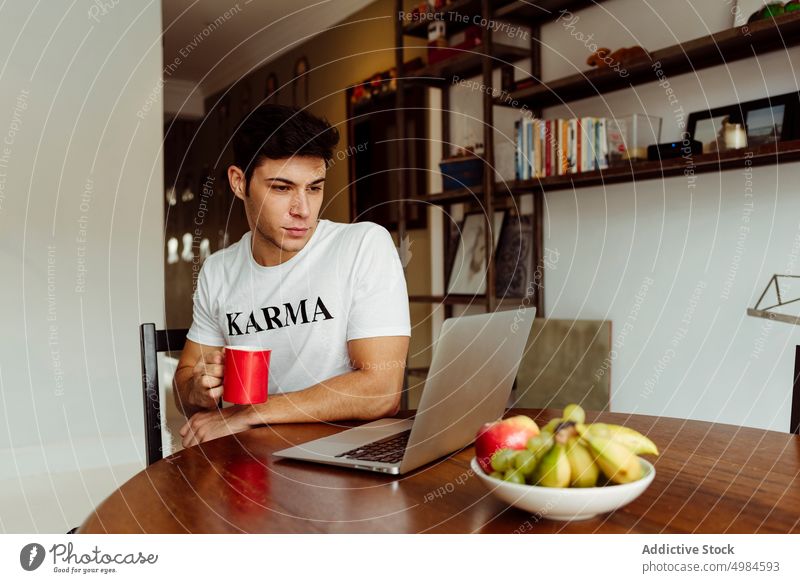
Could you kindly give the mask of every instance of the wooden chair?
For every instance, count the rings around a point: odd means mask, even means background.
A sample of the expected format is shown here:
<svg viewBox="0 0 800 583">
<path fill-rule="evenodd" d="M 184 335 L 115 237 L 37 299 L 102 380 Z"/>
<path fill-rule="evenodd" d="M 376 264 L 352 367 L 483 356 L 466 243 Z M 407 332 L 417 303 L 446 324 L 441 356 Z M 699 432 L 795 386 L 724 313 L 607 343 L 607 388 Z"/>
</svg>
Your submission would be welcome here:
<svg viewBox="0 0 800 583">
<path fill-rule="evenodd" d="M 155 324 L 149 323 L 140 325 L 140 337 L 144 410 L 145 435 L 148 466 L 163 458 L 162 429 L 162 418 L 160 396 L 160 388 L 158 366 L 158 352 L 164 352 L 181 351 L 184 347 L 188 329 L 156 330 Z"/>
<path fill-rule="evenodd" d="M 794 378 L 792 395 L 789 432 L 795 434 L 800 434 L 800 346 L 796 346 Z"/>
</svg>

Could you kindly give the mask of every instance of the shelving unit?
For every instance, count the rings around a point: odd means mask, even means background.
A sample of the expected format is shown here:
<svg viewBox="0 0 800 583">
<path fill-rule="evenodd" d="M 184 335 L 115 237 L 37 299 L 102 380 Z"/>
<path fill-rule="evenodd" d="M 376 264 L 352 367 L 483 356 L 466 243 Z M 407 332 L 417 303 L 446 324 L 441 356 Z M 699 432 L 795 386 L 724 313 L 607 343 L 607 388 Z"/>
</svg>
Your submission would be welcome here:
<svg viewBox="0 0 800 583">
<path fill-rule="evenodd" d="M 537 83 L 529 87 L 513 92 L 504 100 L 494 100 L 497 106 L 508 106 L 516 100 L 519 106 L 524 103 L 530 107 L 543 108 L 658 80 L 653 64 L 659 62 L 661 71 L 669 77 L 747 58 L 800 44 L 800 14 L 793 12 L 772 20 L 758 21 L 745 27 L 735 27 L 713 34 L 652 52 L 649 59 L 644 59 L 624 68 L 630 75 L 624 78 L 611 68 L 590 70 L 544 83 Z"/>
<path fill-rule="evenodd" d="M 544 192 L 551 192 L 603 185 L 665 178 L 682 175 L 689 169 L 695 174 L 716 172 L 732 168 L 742 168 L 746 159 L 751 166 L 759 166 L 800 160 L 800 139 L 762 146 L 693 156 L 690 161 L 680 158 L 635 163 L 612 167 L 603 170 L 525 180 L 498 182 L 494 185 L 495 206 L 502 204 L 509 196 L 540 190 Z M 451 204 L 479 199 L 482 195 L 482 186 L 471 189 L 452 190 L 425 196 L 415 196 L 413 200 L 433 202 L 437 204 Z"/>
<path fill-rule="evenodd" d="M 483 92 L 484 179 L 480 186 L 427 194 L 413 193 L 410 200 L 446 206 L 459 203 L 478 203 L 487 217 L 492 217 L 494 209 L 517 203 L 519 195 L 532 193 L 534 202 L 534 268 L 542 263 L 543 245 L 542 211 L 545 193 L 603 185 L 665 178 L 684 174 L 688 169 L 697 174 L 744 167 L 745 163 L 755 166 L 800 160 L 800 139 L 760 147 L 694 156 L 688 161 L 681 158 L 616 166 L 604 170 L 527 180 L 496 182 L 494 178 L 493 106 L 518 107 L 525 104 L 534 116 L 540 116 L 544 108 L 658 80 L 653 63 L 657 62 L 664 75 L 674 76 L 787 48 L 800 44 L 800 13 L 793 13 L 741 27 L 735 27 L 652 52 L 649 59 L 626 65 L 629 77 L 621 77 L 616 71 L 595 69 L 541 83 L 541 62 L 540 28 L 543 23 L 555 20 L 564 8 L 574 12 L 599 0 L 539 0 L 535 2 L 499 0 L 457 0 L 441 10 L 437 17 L 446 22 L 448 36 L 480 21 L 505 21 L 530 27 L 530 44 L 525 49 L 494 44 L 488 27 L 483 28 L 480 48 L 473 52 L 408 73 L 402 74 L 403 44 L 406 37 L 426 38 L 430 18 L 408 24 L 396 19 L 398 90 L 402 94 L 403 83 L 420 82 L 442 89 L 442 129 L 443 157 L 449 157 L 450 129 L 449 117 L 450 103 L 448 86 L 455 74 L 464 78 L 480 73 L 485 87 L 493 87 L 492 72 L 501 62 L 530 57 L 532 85 L 512 92 L 503 101 Z M 411 302 L 444 305 L 448 316 L 455 305 L 482 304 L 488 310 L 521 300 L 496 298 L 492 236 L 487 228 L 486 243 L 487 286 L 485 295 L 411 296 Z M 544 316 L 543 284 L 530 300 Z M 396 0 L 396 14 L 403 11 L 403 0 Z M 402 117 L 402 104 L 398 102 L 398 120 Z M 406 231 L 403 223 L 398 229 L 402 237 Z"/>
<path fill-rule="evenodd" d="M 449 157 L 450 132 L 449 115 L 449 86 L 454 76 L 465 78 L 481 73 L 484 86 L 491 87 L 493 69 L 505 63 L 530 57 L 534 65 L 534 74 L 538 74 L 539 52 L 539 23 L 553 19 L 561 9 L 575 9 L 594 3 L 588 0 L 541 0 L 533 4 L 521 1 L 457 0 L 442 9 L 433 18 L 420 18 L 417 22 L 405 23 L 399 17 L 395 24 L 395 37 L 399 48 L 396 52 L 396 65 L 398 72 L 398 93 L 405 84 L 422 82 L 442 89 L 442 158 Z M 403 48 L 407 36 L 426 39 L 428 24 L 435 19 L 443 20 L 446 24 L 448 37 L 479 22 L 502 21 L 531 26 L 529 47 L 523 48 L 493 42 L 491 29 L 482 26 L 481 44 L 474 50 L 411 72 L 402 72 Z M 437 204 L 448 205 L 458 202 L 476 202 L 487 216 L 493 216 L 495 205 L 507 206 L 508 197 L 500 201 L 496 200 L 494 174 L 493 113 L 494 102 L 491 95 L 483 93 L 483 110 L 484 178 L 481 187 L 433 195 L 410 195 L 411 199 Z M 494 245 L 493 234 L 486 229 L 486 293 L 474 296 L 411 296 L 411 302 L 444 304 L 446 315 L 451 315 L 453 305 L 481 303 L 490 311 L 498 306 L 495 286 Z M 541 263 L 542 251 L 542 235 L 541 222 L 535 218 L 533 238 L 534 242 L 532 268 Z M 544 304 L 542 294 L 538 293 L 530 299 L 542 315 Z M 534 214 L 540 213 L 542 208 L 542 193 L 534 192 Z M 398 101 L 397 126 L 402 127 L 402 108 Z M 396 13 L 400 14 L 404 9 L 402 0 L 395 0 Z M 405 225 L 398 225 L 398 234 L 401 239 L 405 236 Z M 403 168 L 404 160 L 400 159 L 399 166 Z"/>
</svg>

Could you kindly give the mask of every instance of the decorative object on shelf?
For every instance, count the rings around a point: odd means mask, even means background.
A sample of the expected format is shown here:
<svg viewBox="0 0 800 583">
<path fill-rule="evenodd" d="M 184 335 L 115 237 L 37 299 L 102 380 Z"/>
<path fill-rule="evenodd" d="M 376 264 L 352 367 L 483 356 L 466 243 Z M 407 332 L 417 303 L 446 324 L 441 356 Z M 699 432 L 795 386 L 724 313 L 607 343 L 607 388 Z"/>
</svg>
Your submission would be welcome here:
<svg viewBox="0 0 800 583">
<path fill-rule="evenodd" d="M 310 69 L 309 63 L 306 56 L 301 56 L 295 63 L 293 72 L 292 87 L 292 104 L 297 107 L 306 106 L 309 100 L 309 88 L 308 73 Z"/>
<path fill-rule="evenodd" d="M 211 254 L 210 241 L 208 238 L 203 238 L 200 243 L 199 248 L 199 255 L 201 262 L 208 258 Z"/>
<path fill-rule="evenodd" d="M 690 155 L 698 155 L 702 153 L 702 143 L 696 140 L 686 140 L 650 145 L 647 150 L 648 155 L 647 159 L 650 161 L 657 161 L 678 158 L 683 156 L 686 157 Z"/>
<path fill-rule="evenodd" d="M 642 161 L 648 159 L 647 149 L 649 144 L 659 144 L 660 138 L 662 121 L 660 117 L 643 114 L 632 114 L 613 118 L 608 120 L 608 142 L 609 164 L 612 166 L 616 165 L 627 164 L 631 161 Z"/>
<path fill-rule="evenodd" d="M 182 235 L 182 241 L 183 249 L 180 255 L 181 259 L 186 262 L 191 262 L 194 256 L 194 252 L 192 248 L 193 237 L 191 233 L 187 232 Z"/>
<path fill-rule="evenodd" d="M 170 237 L 167 241 L 167 264 L 174 264 L 178 263 L 180 259 L 178 253 L 179 243 L 177 237 Z"/>
<path fill-rule="evenodd" d="M 505 214 L 495 257 L 496 270 L 495 275 L 497 298 L 524 298 L 528 290 L 528 283 L 533 280 L 532 274 L 533 262 L 533 215 L 520 215 L 510 212 Z"/>
<path fill-rule="evenodd" d="M 174 185 L 166 189 L 165 193 L 166 201 L 169 206 L 176 206 L 177 202 L 177 198 L 176 189 Z"/>
<path fill-rule="evenodd" d="M 748 19 L 748 24 L 756 21 L 779 17 L 786 13 L 786 10 L 784 4 L 780 2 L 772 2 L 765 5 L 759 10 L 751 15 Z"/>
<path fill-rule="evenodd" d="M 599 48 L 591 55 L 586 60 L 587 65 L 601 69 L 619 67 L 625 67 L 637 61 L 651 58 L 649 52 L 644 49 L 640 46 L 636 45 L 631 47 L 618 49 L 612 52 L 609 48 Z"/>
<path fill-rule="evenodd" d="M 358 84 L 353 86 L 349 90 L 349 97 L 351 105 L 357 107 L 361 107 L 369 104 L 372 99 L 384 95 L 391 94 L 397 90 L 397 70 L 395 66 L 387 70 L 376 73 L 369 78 Z M 418 57 L 410 61 L 404 63 L 404 70 L 409 74 L 423 66 L 423 60 Z"/>
<path fill-rule="evenodd" d="M 800 288 L 797 281 L 800 275 L 774 274 L 753 308 L 748 308 L 746 313 L 750 316 L 765 318 L 791 324 L 800 325 L 800 304 L 796 304 L 800 299 Z M 793 310 L 787 310 L 783 307 L 794 303 Z"/>
<path fill-rule="evenodd" d="M 436 20 L 428 24 L 428 47 L 447 47 L 446 28 L 446 23 L 440 20 Z"/>
<path fill-rule="evenodd" d="M 476 212 L 465 216 L 457 253 L 451 269 L 448 286 L 448 294 L 468 294 L 473 295 L 485 293 L 487 268 L 486 267 L 486 240 L 485 231 L 487 227 L 487 221 L 484 213 Z M 503 211 L 494 211 L 493 240 L 496 249 L 504 215 Z"/>
<path fill-rule="evenodd" d="M 428 64 L 431 65 L 463 54 L 467 51 L 470 51 L 481 44 L 482 40 L 480 27 L 476 25 L 469 27 L 454 35 L 449 40 L 449 45 L 441 46 L 438 40 L 428 44 Z"/>
<path fill-rule="evenodd" d="M 452 157 L 443 159 L 439 164 L 444 190 L 453 190 L 465 188 L 469 188 L 481 185 L 484 171 L 484 164 L 482 159 L 474 155 L 467 154 L 462 156 Z"/>
<path fill-rule="evenodd" d="M 276 104 L 277 102 L 278 79 L 276 74 L 274 72 L 270 72 L 267 77 L 265 87 L 265 103 Z"/>
<path fill-rule="evenodd" d="M 736 7 L 732 10 L 734 17 L 734 26 L 742 26 L 756 19 L 768 2 L 768 0 L 737 0 Z"/>
<path fill-rule="evenodd" d="M 744 124 L 727 120 L 723 121 L 723 132 L 725 148 L 728 149 L 735 149 L 747 147 L 747 136 Z"/>
<path fill-rule="evenodd" d="M 798 126 L 800 119 L 800 95 L 796 92 L 745 102 L 692 113 L 688 118 L 687 130 L 691 137 L 703 143 L 703 153 L 722 151 L 733 146 L 726 146 L 726 135 L 732 133 L 727 143 L 734 144 L 741 143 L 741 134 L 734 125 L 739 124 L 746 128 L 746 146 L 753 147 L 793 139 L 800 137 Z"/>
</svg>

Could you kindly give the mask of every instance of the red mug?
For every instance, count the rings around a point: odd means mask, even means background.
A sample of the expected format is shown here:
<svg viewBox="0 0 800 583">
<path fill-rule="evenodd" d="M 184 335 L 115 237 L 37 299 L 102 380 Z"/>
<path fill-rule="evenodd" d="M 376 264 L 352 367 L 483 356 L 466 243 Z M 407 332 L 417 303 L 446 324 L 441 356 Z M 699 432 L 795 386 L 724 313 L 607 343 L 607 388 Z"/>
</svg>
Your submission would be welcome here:
<svg viewBox="0 0 800 583">
<path fill-rule="evenodd" d="M 266 402 L 268 393 L 268 377 L 271 351 L 261 348 L 232 346 L 225 348 L 225 367 L 223 383 L 223 400 L 228 403 L 239 404 L 254 404 Z"/>
</svg>

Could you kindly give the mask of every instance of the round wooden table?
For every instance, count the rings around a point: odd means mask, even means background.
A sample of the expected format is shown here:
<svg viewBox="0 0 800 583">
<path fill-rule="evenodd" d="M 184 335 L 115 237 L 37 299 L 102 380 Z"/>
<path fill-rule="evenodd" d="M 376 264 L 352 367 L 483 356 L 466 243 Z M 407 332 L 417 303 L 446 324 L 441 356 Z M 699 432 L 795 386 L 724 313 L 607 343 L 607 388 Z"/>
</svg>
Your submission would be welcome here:
<svg viewBox="0 0 800 583">
<path fill-rule="evenodd" d="M 587 419 L 628 425 L 652 437 L 663 453 L 653 460 L 658 474 L 649 488 L 637 500 L 612 513 L 581 522 L 554 522 L 505 505 L 488 493 L 468 465 L 474 454 L 472 446 L 401 477 L 274 458 L 272 452 L 341 430 L 353 424 L 303 424 L 262 427 L 183 450 L 144 469 L 105 500 L 80 527 L 80 533 L 512 533 L 767 533 L 800 532 L 800 436 L 726 425 L 651 416 L 588 413 Z M 554 410 L 515 410 L 533 417 L 541 426 L 561 412 Z"/>
</svg>

